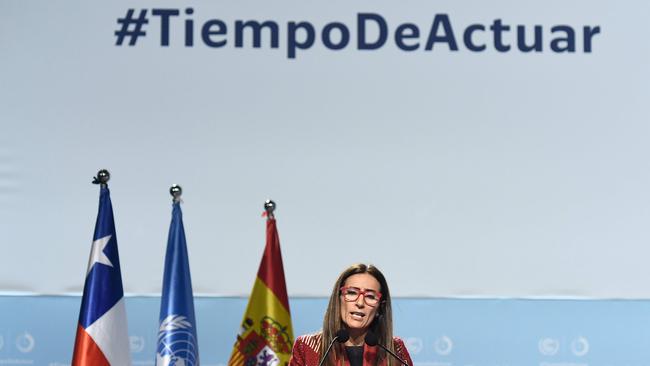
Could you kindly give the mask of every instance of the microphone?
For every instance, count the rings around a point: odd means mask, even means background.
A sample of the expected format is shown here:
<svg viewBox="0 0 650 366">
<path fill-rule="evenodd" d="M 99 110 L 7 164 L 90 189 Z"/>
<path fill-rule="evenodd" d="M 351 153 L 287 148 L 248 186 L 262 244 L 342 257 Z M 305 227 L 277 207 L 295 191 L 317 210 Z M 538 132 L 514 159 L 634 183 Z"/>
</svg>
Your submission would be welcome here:
<svg viewBox="0 0 650 366">
<path fill-rule="evenodd" d="M 369 331 L 366 335 L 364 340 L 367 345 L 370 346 L 377 346 L 377 345 L 387 352 L 400 362 L 402 364 L 406 366 L 411 366 L 393 352 L 383 345 L 379 343 L 379 340 L 377 335 L 376 334 Z"/>
<path fill-rule="evenodd" d="M 330 343 L 325 353 L 318 366 L 322 366 L 328 355 L 332 347 L 335 342 L 343 343 L 346 342 L 349 338 L 349 332 L 345 329 L 341 329 L 336 332 L 335 336 Z"/>
</svg>

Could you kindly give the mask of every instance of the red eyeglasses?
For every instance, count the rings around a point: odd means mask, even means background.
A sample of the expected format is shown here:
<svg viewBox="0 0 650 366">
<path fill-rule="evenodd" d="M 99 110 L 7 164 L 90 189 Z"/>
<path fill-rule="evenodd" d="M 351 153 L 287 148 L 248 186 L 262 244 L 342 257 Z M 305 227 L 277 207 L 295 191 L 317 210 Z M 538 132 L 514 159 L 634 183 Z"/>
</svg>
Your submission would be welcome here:
<svg viewBox="0 0 650 366">
<path fill-rule="evenodd" d="M 352 302 L 356 301 L 362 294 L 365 304 L 371 306 L 376 306 L 380 302 L 382 295 L 381 293 L 373 290 L 363 290 L 356 287 L 345 286 L 340 288 L 340 290 L 344 300 L 347 302 Z"/>
</svg>

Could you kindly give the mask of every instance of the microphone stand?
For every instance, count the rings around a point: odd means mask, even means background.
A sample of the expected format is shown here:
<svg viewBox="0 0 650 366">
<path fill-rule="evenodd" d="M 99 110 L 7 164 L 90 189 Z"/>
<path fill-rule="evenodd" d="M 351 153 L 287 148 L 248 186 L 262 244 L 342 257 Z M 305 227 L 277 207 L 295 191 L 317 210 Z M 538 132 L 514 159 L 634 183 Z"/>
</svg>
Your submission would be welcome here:
<svg viewBox="0 0 650 366">
<path fill-rule="evenodd" d="M 349 334 L 347 330 L 345 329 L 340 329 L 330 343 L 325 353 L 318 366 L 322 366 L 324 362 L 327 358 L 329 353 L 330 352 L 332 347 L 335 342 L 340 342 L 338 343 L 346 342 L 349 338 Z"/>
<path fill-rule="evenodd" d="M 393 352 L 383 345 L 379 343 L 377 343 L 377 345 L 387 352 L 400 362 L 402 364 L 406 366 L 410 366 L 407 362 L 402 359 Z"/>
</svg>

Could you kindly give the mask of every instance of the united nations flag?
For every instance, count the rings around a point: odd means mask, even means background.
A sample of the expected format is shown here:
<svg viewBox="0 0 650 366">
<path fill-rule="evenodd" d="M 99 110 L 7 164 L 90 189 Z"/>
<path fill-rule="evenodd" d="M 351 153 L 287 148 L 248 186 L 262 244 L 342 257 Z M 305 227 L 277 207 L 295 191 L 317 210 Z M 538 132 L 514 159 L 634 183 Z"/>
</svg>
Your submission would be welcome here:
<svg viewBox="0 0 650 366">
<path fill-rule="evenodd" d="M 175 199 L 173 206 L 172 218 L 169 233 L 165 263 L 157 345 L 156 366 L 199 366 L 199 354 L 190 270 L 185 236 L 180 205 L 180 199 Z"/>
</svg>

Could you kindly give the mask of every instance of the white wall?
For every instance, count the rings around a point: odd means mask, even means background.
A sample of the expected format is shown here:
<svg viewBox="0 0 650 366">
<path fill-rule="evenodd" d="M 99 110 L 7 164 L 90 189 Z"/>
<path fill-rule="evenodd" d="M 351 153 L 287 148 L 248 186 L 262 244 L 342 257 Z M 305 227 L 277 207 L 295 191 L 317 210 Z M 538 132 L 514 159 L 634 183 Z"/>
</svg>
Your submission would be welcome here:
<svg viewBox="0 0 650 366">
<path fill-rule="evenodd" d="M 649 3 L 637 1 L 489 1 L 300 1 L 88 2 L 2 1 L 0 7 L 0 290 L 57 293 L 81 292 L 97 207 L 98 189 L 89 182 L 98 169 L 108 167 L 126 292 L 159 293 L 171 205 L 167 190 L 173 182 L 184 186 L 184 211 L 195 293 L 246 295 L 250 291 L 264 245 L 263 201 L 271 196 L 278 204 L 277 216 L 290 295 L 326 295 L 339 271 L 355 261 L 373 262 L 385 270 L 396 296 L 568 296 L 649 298 L 650 186 L 648 97 L 650 93 Z M 262 48 L 235 48 L 232 32 L 226 37 L 228 46 L 216 49 L 203 45 L 196 29 L 194 47 L 183 46 L 181 22 L 172 23 L 170 47 L 160 47 L 159 18 L 150 18 L 146 35 L 134 46 L 115 46 L 116 21 L 130 9 L 193 7 L 196 26 L 215 17 L 231 25 L 236 20 L 275 20 L 285 32 L 288 21 L 309 21 L 320 29 L 333 20 L 350 25 L 352 43 L 342 51 L 327 50 L 320 41 L 288 60 L 284 32 L 278 49 L 270 49 L 266 37 Z M 391 30 L 408 21 L 427 33 L 436 14 L 448 14 L 460 49 L 453 53 L 444 43 L 425 50 L 404 52 L 391 39 L 378 51 L 356 50 L 356 13 L 380 13 Z M 485 52 L 472 52 L 462 45 L 462 30 L 474 22 L 490 26 L 497 18 L 510 25 L 544 26 L 543 52 L 495 51 L 489 31 L 474 34 L 476 41 L 488 44 Z M 567 24 L 578 30 L 577 53 L 557 53 L 550 51 L 551 26 Z M 600 26 L 589 53 L 582 52 L 581 27 Z M 512 29 L 503 40 L 513 42 Z"/>
</svg>

